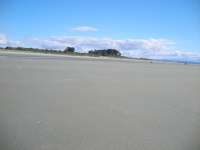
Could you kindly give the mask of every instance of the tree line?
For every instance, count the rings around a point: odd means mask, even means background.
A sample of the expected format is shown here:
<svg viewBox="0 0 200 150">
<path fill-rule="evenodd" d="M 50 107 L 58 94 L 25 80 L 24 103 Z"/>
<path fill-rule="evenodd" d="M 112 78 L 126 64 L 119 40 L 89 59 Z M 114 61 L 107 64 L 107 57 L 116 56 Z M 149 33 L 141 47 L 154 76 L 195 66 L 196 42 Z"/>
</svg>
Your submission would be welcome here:
<svg viewBox="0 0 200 150">
<path fill-rule="evenodd" d="M 105 49 L 101 50 L 91 50 L 87 52 L 90 54 L 92 54 L 104 56 L 121 56 L 121 54 L 118 50 L 114 49 Z"/>
<path fill-rule="evenodd" d="M 16 47 L 11 47 L 10 46 L 3 48 L 1 47 L 0 49 L 10 50 L 21 51 L 35 52 L 38 53 L 55 53 L 62 54 L 75 52 L 75 48 L 71 47 L 67 47 L 65 50 L 61 50 L 47 49 L 33 48 Z"/>
<path fill-rule="evenodd" d="M 75 52 L 75 48 L 73 47 L 68 47 L 63 50 L 44 49 L 34 48 L 15 47 L 11 47 L 9 46 L 4 48 L 0 47 L 0 49 L 10 50 L 19 51 L 23 51 L 39 53 L 60 54 L 66 54 L 77 55 L 81 55 L 98 56 L 107 56 L 120 57 L 125 57 L 120 55 L 122 54 L 117 50 L 115 49 L 107 49 L 95 50 L 91 50 L 86 53 Z"/>
</svg>

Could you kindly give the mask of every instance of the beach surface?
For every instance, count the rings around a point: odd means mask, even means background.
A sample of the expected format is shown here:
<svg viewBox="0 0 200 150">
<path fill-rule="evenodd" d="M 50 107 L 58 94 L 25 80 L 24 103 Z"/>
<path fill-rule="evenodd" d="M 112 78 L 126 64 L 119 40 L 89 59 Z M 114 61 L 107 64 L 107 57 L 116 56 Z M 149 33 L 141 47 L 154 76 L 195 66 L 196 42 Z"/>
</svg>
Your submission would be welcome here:
<svg viewBox="0 0 200 150">
<path fill-rule="evenodd" d="M 196 65 L 177 63 L 166 63 L 137 60 L 105 58 L 98 58 L 36 54 L 29 54 L 0 52 L 0 149 L 5 150 L 200 150 L 200 65 Z"/>
</svg>

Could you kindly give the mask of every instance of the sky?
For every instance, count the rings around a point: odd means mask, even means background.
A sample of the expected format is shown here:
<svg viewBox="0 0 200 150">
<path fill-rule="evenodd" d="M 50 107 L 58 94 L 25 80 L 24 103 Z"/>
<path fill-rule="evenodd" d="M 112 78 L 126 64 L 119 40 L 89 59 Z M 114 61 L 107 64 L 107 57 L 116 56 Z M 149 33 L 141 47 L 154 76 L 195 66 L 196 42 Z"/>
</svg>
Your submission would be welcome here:
<svg viewBox="0 0 200 150">
<path fill-rule="evenodd" d="M 30 1 L 24 0 L 0 0 L 0 47 L 13 46 L 31 47 L 38 48 L 63 50 L 67 47 L 74 47 L 77 52 L 87 52 L 90 50 L 106 49 L 110 48 L 119 50 L 124 56 L 138 58 L 142 58 L 179 60 L 200 61 L 200 0 L 34 0 Z"/>
</svg>

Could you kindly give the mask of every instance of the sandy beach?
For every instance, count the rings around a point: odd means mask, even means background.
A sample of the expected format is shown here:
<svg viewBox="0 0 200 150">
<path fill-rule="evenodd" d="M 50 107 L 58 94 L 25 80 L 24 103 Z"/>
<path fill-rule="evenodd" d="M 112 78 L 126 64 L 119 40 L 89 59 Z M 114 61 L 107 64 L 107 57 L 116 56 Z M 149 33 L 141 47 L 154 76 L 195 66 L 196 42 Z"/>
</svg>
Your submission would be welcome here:
<svg viewBox="0 0 200 150">
<path fill-rule="evenodd" d="M 200 65 L 185 65 L 181 63 L 166 63 L 137 60 L 114 59 L 108 58 L 98 58 L 33 54 L 27 54 L 0 52 L 0 149 L 5 150 L 200 150 Z"/>
</svg>

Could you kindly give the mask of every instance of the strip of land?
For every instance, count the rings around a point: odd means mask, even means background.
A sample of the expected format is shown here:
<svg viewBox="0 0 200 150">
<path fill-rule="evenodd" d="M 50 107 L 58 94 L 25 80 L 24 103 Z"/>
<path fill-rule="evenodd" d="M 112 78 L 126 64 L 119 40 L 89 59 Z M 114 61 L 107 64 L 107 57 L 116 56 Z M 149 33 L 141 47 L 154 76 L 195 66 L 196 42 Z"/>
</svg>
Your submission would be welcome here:
<svg viewBox="0 0 200 150">
<path fill-rule="evenodd" d="M 200 149 L 199 141 L 200 137 L 200 65 L 187 65 L 176 63 L 164 63 L 139 60 L 104 58 L 99 58 L 68 56 L 20 53 L 16 53 L 0 52 L 0 140 L 0 149 L 31 150 L 87 150 L 91 149 L 100 150 L 153 150 L 157 149 L 168 150 L 195 150 Z"/>
</svg>

